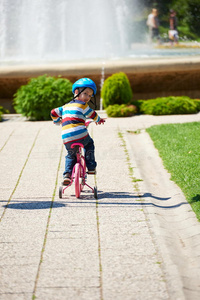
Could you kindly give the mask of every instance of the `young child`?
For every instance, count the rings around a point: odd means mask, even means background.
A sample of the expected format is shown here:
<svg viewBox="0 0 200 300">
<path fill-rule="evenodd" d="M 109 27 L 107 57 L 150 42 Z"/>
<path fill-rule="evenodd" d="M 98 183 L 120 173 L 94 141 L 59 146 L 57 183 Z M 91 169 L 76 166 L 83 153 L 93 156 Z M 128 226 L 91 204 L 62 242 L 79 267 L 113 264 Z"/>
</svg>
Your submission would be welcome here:
<svg viewBox="0 0 200 300">
<path fill-rule="evenodd" d="M 51 117 L 53 120 L 54 124 L 58 124 L 62 123 L 62 139 L 67 151 L 67 154 L 65 158 L 65 170 L 63 174 L 63 185 L 67 185 L 71 182 L 71 178 L 72 170 L 76 162 L 76 157 L 77 147 L 72 149 L 71 145 L 76 142 L 84 144 L 86 165 L 88 170 L 88 174 L 95 174 L 97 164 L 95 160 L 94 151 L 94 144 L 93 140 L 90 136 L 85 125 L 86 118 L 92 118 L 98 125 L 105 122 L 94 110 L 89 107 L 88 103 L 94 95 L 95 98 L 97 89 L 95 83 L 91 79 L 87 78 L 81 78 L 74 83 L 72 87 L 72 91 L 75 97 L 68 103 L 63 106 L 56 108 L 51 111 Z"/>
</svg>

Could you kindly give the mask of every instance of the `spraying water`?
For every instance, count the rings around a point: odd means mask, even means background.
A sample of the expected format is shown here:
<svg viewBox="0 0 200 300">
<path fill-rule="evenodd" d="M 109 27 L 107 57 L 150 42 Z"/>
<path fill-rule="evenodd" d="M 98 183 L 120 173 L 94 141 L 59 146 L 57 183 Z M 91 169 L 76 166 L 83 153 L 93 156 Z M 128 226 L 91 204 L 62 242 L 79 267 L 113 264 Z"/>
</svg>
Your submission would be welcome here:
<svg viewBox="0 0 200 300">
<path fill-rule="evenodd" d="M 125 57 L 136 58 L 156 57 L 173 55 L 176 56 L 188 54 L 193 55 L 200 53 L 195 50 L 178 50 L 170 51 L 172 50 L 155 49 L 151 46 L 143 44 L 135 44 L 135 36 L 143 37 L 145 33 L 145 27 L 141 28 L 136 25 L 137 21 L 141 17 L 143 8 L 140 0 L 52 0 L 0 0 L 0 64 L 30 63 L 49 63 L 88 59 L 105 59 Z"/>
<path fill-rule="evenodd" d="M 127 42 L 127 35 L 128 31 L 127 22 L 131 16 L 131 12 L 128 6 L 129 0 L 56 0 L 0 0 L 0 62 L 22 62 L 61 61 L 78 59 L 97 58 L 103 58 L 124 55 L 128 47 Z M 133 0 L 132 3 L 136 4 L 137 0 Z"/>
</svg>

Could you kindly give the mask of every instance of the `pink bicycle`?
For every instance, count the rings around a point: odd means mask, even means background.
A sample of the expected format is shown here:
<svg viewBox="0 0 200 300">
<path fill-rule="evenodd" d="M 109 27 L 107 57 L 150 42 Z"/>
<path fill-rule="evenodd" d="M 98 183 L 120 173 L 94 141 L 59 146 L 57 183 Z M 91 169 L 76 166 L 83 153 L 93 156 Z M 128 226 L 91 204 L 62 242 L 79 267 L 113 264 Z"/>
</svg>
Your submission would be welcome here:
<svg viewBox="0 0 200 300">
<path fill-rule="evenodd" d="M 80 198 L 81 191 L 83 190 L 84 186 L 86 186 L 90 188 L 94 194 L 95 199 L 99 198 L 98 197 L 97 192 L 97 186 L 93 187 L 93 188 L 89 185 L 86 183 L 87 179 L 86 165 L 85 161 L 85 157 L 83 151 L 84 146 L 80 143 L 73 143 L 71 146 L 71 148 L 78 146 L 78 150 L 76 155 L 77 161 L 73 168 L 72 172 L 71 181 L 69 185 L 65 186 L 60 186 L 59 189 L 59 198 L 62 198 L 64 191 L 74 183 L 75 188 L 75 192 L 76 198 Z M 89 121 L 84 124 L 87 126 L 94 121 Z M 102 123 L 104 123 L 105 122 L 103 118 L 101 122 Z"/>
</svg>

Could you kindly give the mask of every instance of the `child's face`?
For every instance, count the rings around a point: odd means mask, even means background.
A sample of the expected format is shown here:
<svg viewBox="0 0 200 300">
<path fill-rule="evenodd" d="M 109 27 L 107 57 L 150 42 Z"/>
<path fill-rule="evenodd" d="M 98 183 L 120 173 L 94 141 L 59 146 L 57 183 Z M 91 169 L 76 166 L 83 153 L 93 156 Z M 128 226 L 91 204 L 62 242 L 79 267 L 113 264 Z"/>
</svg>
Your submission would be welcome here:
<svg viewBox="0 0 200 300">
<path fill-rule="evenodd" d="M 93 90 L 89 88 L 87 88 L 78 96 L 78 100 L 80 100 L 87 103 L 88 102 L 90 101 L 92 96 L 93 96 Z M 78 94 L 78 90 L 79 89 L 75 90 L 75 95 Z"/>
</svg>

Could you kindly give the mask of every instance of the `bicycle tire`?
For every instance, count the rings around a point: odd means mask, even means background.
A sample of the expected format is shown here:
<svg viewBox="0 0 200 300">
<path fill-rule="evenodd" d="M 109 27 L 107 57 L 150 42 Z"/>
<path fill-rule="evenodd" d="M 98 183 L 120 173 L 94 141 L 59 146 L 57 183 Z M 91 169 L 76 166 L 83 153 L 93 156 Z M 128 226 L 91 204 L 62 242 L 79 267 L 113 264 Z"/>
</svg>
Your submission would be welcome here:
<svg viewBox="0 0 200 300">
<path fill-rule="evenodd" d="M 98 199 L 97 187 L 94 187 L 93 191 L 94 189 L 94 195 L 95 199 Z"/>
<path fill-rule="evenodd" d="M 81 186 L 80 182 L 81 178 L 81 172 L 79 163 L 76 163 L 75 167 L 74 178 L 75 188 L 75 192 L 76 198 L 79 198 L 80 196 L 81 190 Z"/>
<path fill-rule="evenodd" d="M 62 198 L 63 192 L 63 187 L 61 185 L 59 188 L 59 198 Z"/>
</svg>

